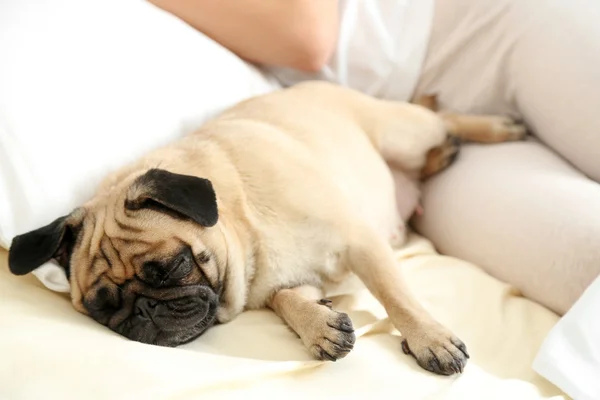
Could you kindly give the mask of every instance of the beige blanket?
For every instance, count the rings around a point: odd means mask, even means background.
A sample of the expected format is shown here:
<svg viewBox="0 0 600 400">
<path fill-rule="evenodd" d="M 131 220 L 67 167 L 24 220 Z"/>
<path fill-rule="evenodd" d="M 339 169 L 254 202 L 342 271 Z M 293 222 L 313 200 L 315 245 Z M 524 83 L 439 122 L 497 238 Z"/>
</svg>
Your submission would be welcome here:
<svg viewBox="0 0 600 400">
<path fill-rule="evenodd" d="M 558 319 L 553 313 L 519 296 L 516 291 L 489 276 L 473 265 L 436 254 L 429 242 L 414 235 L 406 248 L 397 252 L 400 267 L 405 270 L 410 285 L 418 297 L 433 314 L 457 333 L 467 344 L 472 359 L 461 377 L 438 377 L 420 369 L 412 359 L 401 352 L 399 334 L 385 322 L 381 308 L 362 287 L 352 295 L 341 295 L 334 298 L 334 306 L 350 313 L 360 336 L 353 351 L 346 358 L 334 363 L 314 362 L 299 340 L 273 313 L 266 311 L 245 312 L 231 323 L 213 328 L 194 342 L 176 349 L 156 347 L 128 341 L 73 310 L 67 297 L 48 291 L 32 276 L 16 278 L 7 271 L 5 252 L 0 250 L 0 399 L 169 399 L 254 398 L 384 398 L 418 400 L 423 399 L 562 399 L 567 397 L 533 371 L 530 365 L 545 335 Z"/>
</svg>

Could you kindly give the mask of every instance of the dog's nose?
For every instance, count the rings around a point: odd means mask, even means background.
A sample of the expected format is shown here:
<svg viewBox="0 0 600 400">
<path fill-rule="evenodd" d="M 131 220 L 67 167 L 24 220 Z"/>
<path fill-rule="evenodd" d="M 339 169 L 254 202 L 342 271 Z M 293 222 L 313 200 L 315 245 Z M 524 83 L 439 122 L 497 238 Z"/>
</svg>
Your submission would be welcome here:
<svg viewBox="0 0 600 400">
<path fill-rule="evenodd" d="M 136 300 L 134 309 L 137 314 L 146 318 L 152 319 L 156 310 L 158 303 L 156 300 L 144 297 L 140 297 Z"/>
</svg>

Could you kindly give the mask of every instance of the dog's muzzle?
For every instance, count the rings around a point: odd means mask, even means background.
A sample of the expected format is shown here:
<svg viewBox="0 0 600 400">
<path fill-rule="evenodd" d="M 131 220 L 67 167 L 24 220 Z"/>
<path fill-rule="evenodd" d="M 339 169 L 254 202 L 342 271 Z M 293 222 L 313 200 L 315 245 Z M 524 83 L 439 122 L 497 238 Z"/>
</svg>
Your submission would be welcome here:
<svg viewBox="0 0 600 400">
<path fill-rule="evenodd" d="M 135 298 L 125 303 L 130 303 L 128 315 L 123 319 L 122 313 L 120 319 L 116 314 L 107 325 L 114 331 L 132 340 L 144 343 L 172 347 L 186 343 L 198 337 L 216 322 L 216 314 L 219 302 L 217 294 L 208 286 L 198 285 L 157 290 L 142 290 L 141 293 L 132 294 Z"/>
</svg>

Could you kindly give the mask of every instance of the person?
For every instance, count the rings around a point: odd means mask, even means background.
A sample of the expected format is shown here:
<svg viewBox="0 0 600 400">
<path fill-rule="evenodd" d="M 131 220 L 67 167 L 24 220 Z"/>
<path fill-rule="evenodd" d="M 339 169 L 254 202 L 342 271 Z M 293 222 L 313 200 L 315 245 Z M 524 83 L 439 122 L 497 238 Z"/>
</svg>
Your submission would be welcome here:
<svg viewBox="0 0 600 400">
<path fill-rule="evenodd" d="M 326 79 L 380 98 L 407 101 L 422 95 L 435 94 L 442 108 L 459 112 L 504 115 L 523 120 L 533 134 L 528 141 L 493 145 L 465 145 L 456 164 L 425 184 L 423 190 L 423 215 L 415 219 L 415 229 L 431 240 L 440 252 L 475 263 L 492 275 L 518 288 L 524 295 L 563 315 L 600 272 L 600 83 L 600 3 L 594 0 L 381 0 L 375 1 L 321 0 L 150 0 L 240 56 L 272 73 L 286 86 L 308 79 Z"/>
</svg>

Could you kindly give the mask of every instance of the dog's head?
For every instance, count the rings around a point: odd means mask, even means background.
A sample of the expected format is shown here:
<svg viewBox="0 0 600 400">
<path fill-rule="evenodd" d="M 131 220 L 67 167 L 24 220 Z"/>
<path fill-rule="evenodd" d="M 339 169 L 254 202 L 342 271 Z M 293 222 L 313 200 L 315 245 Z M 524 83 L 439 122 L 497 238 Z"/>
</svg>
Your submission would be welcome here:
<svg viewBox="0 0 600 400">
<path fill-rule="evenodd" d="M 217 224 L 218 216 L 216 196 L 210 181 L 196 177 L 171 173 L 161 169 L 151 169 L 128 184 L 118 185 L 108 193 L 97 197 L 84 206 L 46 226 L 14 238 L 9 254 L 9 268 L 16 275 L 27 274 L 53 258 L 64 268 L 70 281 L 72 303 L 76 309 L 127 338 L 141 342 L 167 346 L 175 346 L 191 340 L 200 335 L 215 322 L 225 272 L 227 253 L 225 242 Z"/>
</svg>

